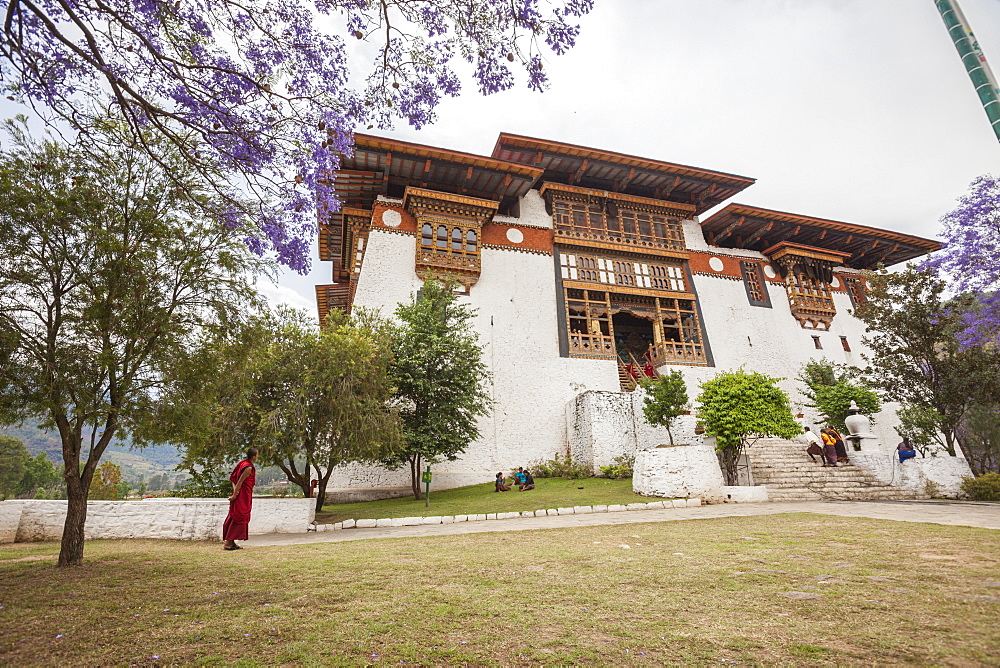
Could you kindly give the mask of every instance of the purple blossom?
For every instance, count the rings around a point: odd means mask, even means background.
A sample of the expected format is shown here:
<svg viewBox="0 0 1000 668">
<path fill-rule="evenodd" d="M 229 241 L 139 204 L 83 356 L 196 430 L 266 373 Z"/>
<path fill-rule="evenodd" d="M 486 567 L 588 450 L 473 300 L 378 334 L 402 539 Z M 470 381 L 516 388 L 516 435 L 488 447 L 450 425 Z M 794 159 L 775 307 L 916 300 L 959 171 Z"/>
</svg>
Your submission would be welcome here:
<svg viewBox="0 0 1000 668">
<path fill-rule="evenodd" d="M 1000 178 L 984 174 L 973 181 L 967 194 L 959 199 L 958 206 L 942 218 L 944 243 L 943 249 L 924 262 L 923 266 L 949 277 L 952 289 L 959 293 L 971 294 L 978 300 L 980 307 L 963 315 L 964 329 L 957 334 L 961 345 L 968 346 L 1000 341 L 1000 256 L 996 253 L 1000 245 Z"/>
<path fill-rule="evenodd" d="M 478 91 L 487 95 L 515 86 L 514 66 L 522 69 L 532 90 L 546 89 L 542 48 L 561 55 L 573 46 L 580 30 L 575 20 L 592 10 L 593 0 L 480 0 L 474 4 L 455 0 L 249 0 L 238 3 L 226 0 L 37 0 L 34 4 L 14 3 L 0 48 L 0 84 L 10 96 L 39 103 L 48 110 L 47 120 L 82 124 L 105 113 L 109 101 L 134 132 L 160 132 L 189 147 L 189 160 L 200 164 L 216 189 L 216 214 L 222 227 L 240 231 L 255 254 L 269 254 L 300 273 L 308 270 L 308 249 L 316 227 L 316 211 L 333 212 L 341 205 L 329 176 L 339 167 L 339 156 L 350 152 L 354 129 L 371 125 L 386 128 L 399 118 L 418 128 L 433 122 L 442 98 L 460 94 L 461 83 L 451 64 L 454 59 L 472 62 Z M 347 43 L 362 38 L 377 47 L 361 88 L 352 85 Z M 332 35 L 319 27 L 335 23 Z M 319 14 L 331 16 L 330 21 L 316 21 Z"/>
</svg>

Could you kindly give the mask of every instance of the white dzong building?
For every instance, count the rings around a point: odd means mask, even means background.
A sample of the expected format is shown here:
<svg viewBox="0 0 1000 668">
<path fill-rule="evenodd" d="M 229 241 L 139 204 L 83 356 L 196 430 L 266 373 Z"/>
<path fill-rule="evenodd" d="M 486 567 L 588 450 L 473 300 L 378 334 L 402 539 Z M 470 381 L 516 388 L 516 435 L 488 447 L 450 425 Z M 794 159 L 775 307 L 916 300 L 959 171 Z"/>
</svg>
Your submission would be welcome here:
<svg viewBox="0 0 1000 668">
<path fill-rule="evenodd" d="M 320 257 L 333 263 L 332 284 L 316 286 L 320 318 L 331 308 L 372 307 L 390 316 L 398 303 L 410 300 L 428 276 L 450 277 L 461 286 L 461 299 L 478 310 L 475 322 L 491 377 L 492 412 L 481 420 L 481 436 L 458 460 L 435 465 L 436 488 L 491 481 L 496 473 L 568 453 L 597 467 L 615 456 L 663 439 L 665 434 L 644 424 L 633 379 L 650 367 L 682 369 L 693 400 L 701 383 L 721 370 L 742 367 L 780 377 L 805 425 L 819 419 L 805 406 L 796 377 L 805 361 L 821 358 L 862 366 L 864 325 L 850 313 L 866 293 L 860 270 L 907 261 L 939 248 L 937 241 L 866 226 L 732 203 L 702 221 L 701 216 L 754 184 L 753 178 L 528 137 L 501 133 L 490 157 L 358 134 L 353 156 L 343 158 L 335 185 L 345 207 L 320 226 Z M 345 467 L 330 480 L 331 489 L 409 487 L 409 468 Z M 883 443 L 896 443 L 891 418 L 875 420 Z M 694 416 L 681 423 L 682 438 L 693 439 Z"/>
</svg>

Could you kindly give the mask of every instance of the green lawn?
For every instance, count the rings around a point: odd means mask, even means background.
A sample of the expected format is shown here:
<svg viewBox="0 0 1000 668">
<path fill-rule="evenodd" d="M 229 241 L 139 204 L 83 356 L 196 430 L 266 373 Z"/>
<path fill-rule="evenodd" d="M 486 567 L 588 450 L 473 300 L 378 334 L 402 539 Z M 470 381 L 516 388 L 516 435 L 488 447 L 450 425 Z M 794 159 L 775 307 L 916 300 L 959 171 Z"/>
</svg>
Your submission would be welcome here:
<svg viewBox="0 0 1000 668">
<path fill-rule="evenodd" d="M 348 519 L 372 519 L 400 517 L 517 512 L 581 505 L 605 505 L 655 501 L 660 499 L 643 497 L 632 492 L 632 479 L 614 480 L 603 478 L 590 478 L 571 480 L 559 478 L 545 479 L 535 478 L 536 489 L 521 493 L 515 486 L 510 492 L 496 493 L 492 482 L 483 484 L 438 491 L 431 488 L 430 505 L 425 507 L 425 500 L 415 501 L 411 496 L 406 498 L 344 504 L 327 504 L 316 519 L 317 523 L 333 523 Z"/>
<path fill-rule="evenodd" d="M 241 665 L 649 665 L 997 665 L 1000 648 L 1000 531 L 802 514 L 795 514 L 403 539 L 370 540 L 223 551 L 218 543 L 155 541 L 99 541 L 88 543 L 83 567 L 55 568 L 56 544 L 5 545 L 0 552 L 0 665 Z"/>
</svg>

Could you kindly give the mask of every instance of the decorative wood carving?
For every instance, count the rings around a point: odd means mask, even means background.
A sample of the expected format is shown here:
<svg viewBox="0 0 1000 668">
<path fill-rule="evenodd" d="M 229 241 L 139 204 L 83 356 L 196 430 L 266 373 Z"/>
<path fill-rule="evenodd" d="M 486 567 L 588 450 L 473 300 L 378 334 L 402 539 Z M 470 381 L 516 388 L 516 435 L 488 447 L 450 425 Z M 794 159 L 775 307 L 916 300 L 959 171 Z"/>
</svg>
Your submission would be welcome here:
<svg viewBox="0 0 1000 668">
<path fill-rule="evenodd" d="M 468 289 L 478 281 L 481 270 L 482 227 L 491 220 L 500 202 L 410 187 L 404 193 L 404 208 L 417 219 L 418 237 L 415 266 L 416 273 L 423 281 L 432 278 L 457 282 Z"/>
<path fill-rule="evenodd" d="M 802 327 L 809 329 L 828 330 L 836 313 L 836 309 L 830 291 L 834 267 L 841 265 L 851 254 L 832 251 L 785 242 L 782 242 L 764 251 L 784 279 L 792 314 Z"/>
</svg>

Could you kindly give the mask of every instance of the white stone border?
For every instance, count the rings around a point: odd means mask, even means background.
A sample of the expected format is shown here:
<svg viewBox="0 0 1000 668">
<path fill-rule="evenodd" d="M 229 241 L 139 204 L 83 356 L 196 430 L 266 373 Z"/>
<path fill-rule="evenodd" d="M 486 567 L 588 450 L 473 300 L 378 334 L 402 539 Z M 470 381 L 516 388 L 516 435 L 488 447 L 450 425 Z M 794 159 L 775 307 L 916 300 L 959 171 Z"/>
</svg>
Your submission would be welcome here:
<svg viewBox="0 0 1000 668">
<path fill-rule="evenodd" d="M 671 508 L 697 507 L 703 505 L 700 498 L 661 500 L 648 503 L 632 503 L 625 505 L 604 505 L 567 507 L 520 512 L 508 512 L 465 515 L 367 519 L 350 519 L 332 524 L 317 524 L 314 529 L 318 532 L 331 531 L 355 528 L 376 528 L 447 524 L 465 522 L 568 515 L 666 509 Z"/>
</svg>

